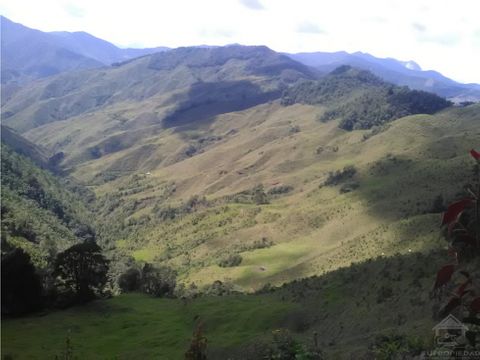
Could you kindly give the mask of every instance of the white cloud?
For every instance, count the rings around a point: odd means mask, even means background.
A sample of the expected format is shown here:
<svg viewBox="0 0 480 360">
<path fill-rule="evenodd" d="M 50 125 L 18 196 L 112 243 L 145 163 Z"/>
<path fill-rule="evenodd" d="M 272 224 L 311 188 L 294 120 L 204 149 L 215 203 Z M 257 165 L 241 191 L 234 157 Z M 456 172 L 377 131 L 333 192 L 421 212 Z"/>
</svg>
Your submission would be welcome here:
<svg viewBox="0 0 480 360">
<path fill-rule="evenodd" d="M 241 4 L 242 4 L 248 8 L 255 10 L 263 10 L 264 8 L 262 4 L 261 4 L 259 0 L 239 0 Z"/>
<path fill-rule="evenodd" d="M 290 1 L 286 0 L 137 0 L 133 1 L 93 0 L 3 0 L 0 12 L 14 21 L 45 31 L 61 30 L 72 31 L 87 31 L 96 36 L 120 45 L 135 44 L 143 46 L 185 46 L 205 43 L 222 45 L 230 43 L 255 44 L 264 44 L 278 51 L 298 52 L 303 51 L 364 51 L 382 57 L 393 57 L 403 60 L 415 60 L 425 69 L 435 69 L 458 81 L 480 83 L 480 73 L 477 69 L 480 58 L 480 47 L 478 37 L 478 15 L 480 11 L 480 3 L 476 0 L 438 1 L 422 0 L 366 0 L 362 1 L 342 0 L 331 1 L 303 0 Z"/>
<path fill-rule="evenodd" d="M 312 22 L 305 21 L 305 22 L 300 23 L 297 27 L 297 31 L 301 33 L 318 34 L 325 33 L 325 31 L 316 24 Z"/>
</svg>

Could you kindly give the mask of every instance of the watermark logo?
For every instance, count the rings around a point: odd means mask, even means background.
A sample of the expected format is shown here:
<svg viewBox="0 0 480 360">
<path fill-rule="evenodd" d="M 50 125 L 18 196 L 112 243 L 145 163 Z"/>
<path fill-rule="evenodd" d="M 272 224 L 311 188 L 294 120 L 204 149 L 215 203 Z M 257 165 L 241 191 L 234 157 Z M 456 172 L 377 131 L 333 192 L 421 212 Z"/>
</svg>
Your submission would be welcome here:
<svg viewBox="0 0 480 360">
<path fill-rule="evenodd" d="M 433 330 L 436 344 L 446 348 L 454 347 L 458 346 L 465 338 L 466 333 L 469 328 L 454 316 L 451 313 L 432 329 Z"/>
</svg>

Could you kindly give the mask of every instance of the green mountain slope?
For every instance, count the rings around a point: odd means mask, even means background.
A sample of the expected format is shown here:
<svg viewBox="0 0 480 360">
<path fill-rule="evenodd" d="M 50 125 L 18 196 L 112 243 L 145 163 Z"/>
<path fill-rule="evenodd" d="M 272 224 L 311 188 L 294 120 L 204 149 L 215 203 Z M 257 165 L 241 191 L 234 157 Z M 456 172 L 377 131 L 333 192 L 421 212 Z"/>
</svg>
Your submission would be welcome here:
<svg viewBox="0 0 480 360">
<path fill-rule="evenodd" d="M 177 112 L 205 105 L 217 104 L 222 112 L 250 107 L 257 96 L 271 94 L 265 100 L 274 96 L 279 97 L 279 91 L 283 89 L 285 83 L 293 82 L 301 78 L 310 78 L 314 75 L 309 68 L 263 46 L 253 47 L 232 45 L 220 48 L 181 48 L 166 52 L 147 56 L 120 64 L 107 69 L 99 69 L 69 73 L 32 83 L 15 93 L 4 106 L 4 123 L 15 129 L 23 132 L 51 122 L 57 122 L 76 116 L 86 116 L 93 111 L 104 111 L 113 112 L 117 125 L 126 125 L 123 114 L 126 108 L 149 117 L 151 122 L 157 123 L 167 116 L 173 117 Z M 222 97 L 206 93 L 214 88 L 221 92 Z"/>
<path fill-rule="evenodd" d="M 226 139 L 196 155 L 149 173 L 141 172 L 123 176 L 98 188 L 100 215 L 107 223 L 106 241 L 115 241 L 118 250 L 142 260 L 166 263 L 178 269 L 186 282 L 207 283 L 215 279 L 232 281 L 246 290 L 259 287 L 268 282 L 278 284 L 303 276 L 322 273 L 358 261 L 385 254 L 425 251 L 437 247 L 439 216 L 433 208 L 434 200 L 440 195 L 446 200 L 454 199 L 455 194 L 450 184 L 464 182 L 469 176 L 468 150 L 478 142 L 479 105 L 458 109 L 450 109 L 435 115 L 417 115 L 396 120 L 381 132 L 373 136 L 371 131 L 346 132 L 337 128 L 338 122 L 321 123 L 317 121 L 318 108 L 301 105 L 287 108 L 274 104 L 261 106 L 234 116 L 237 128 L 235 136 Z M 346 165 L 353 165 L 357 171 L 352 178 L 342 180 L 335 186 L 324 185 L 331 172 L 341 171 Z M 238 253 L 244 260 L 237 266 L 225 268 L 218 266 L 222 260 Z M 207 129 L 209 134 L 224 131 L 232 119 L 226 116 Z M 270 204 L 256 203 L 253 189 L 262 183 Z M 77 173 L 96 172 L 95 163 L 89 163 Z M 265 120 L 260 124 L 248 123 L 260 118 Z M 300 129 L 292 132 L 293 124 Z M 122 224 L 116 221 L 120 218 L 125 218 Z"/>
<path fill-rule="evenodd" d="M 326 121 L 337 118 L 341 118 L 340 127 L 346 130 L 359 129 L 368 129 L 374 126 L 380 126 L 392 120 L 414 114 L 432 114 L 451 105 L 450 102 L 434 94 L 422 91 L 412 90 L 405 87 L 401 88 L 385 82 L 368 71 L 355 69 L 348 66 L 342 66 L 318 81 L 304 82 L 290 88 L 283 94 L 282 103 L 286 105 L 290 105 L 296 102 L 310 104 L 322 104 L 328 106 L 328 110 L 319 120 Z"/>
<path fill-rule="evenodd" d="M 92 227 L 91 216 L 85 202 L 93 199 L 93 194 L 69 180 L 58 178 L 48 171 L 39 167 L 38 163 L 39 155 L 30 150 L 31 158 L 19 153 L 4 142 L 2 137 L 1 160 L 2 174 L 1 178 L 2 198 L 1 218 L 2 236 L 2 249 L 6 250 L 11 246 L 24 248 L 32 256 L 36 266 L 43 267 L 51 256 L 80 240 L 95 237 L 95 233 Z M 22 144 L 29 143 L 23 138 Z M 29 150 L 34 149 L 31 144 Z"/>
<path fill-rule="evenodd" d="M 248 292 L 269 283 L 280 284 L 300 277 L 322 273 L 382 254 L 426 251 L 438 245 L 436 230 L 438 214 L 433 213 L 433 201 L 441 195 L 447 201 L 454 197 L 449 185 L 466 177 L 463 165 L 468 161 L 467 152 L 478 143 L 478 105 L 461 108 L 449 108 L 431 115 L 402 116 L 415 112 L 434 112 L 449 104 L 433 95 L 392 87 L 370 73 L 342 67 L 318 82 L 300 82 L 314 76 L 307 68 L 264 47 L 233 47 L 210 49 L 186 48 L 144 57 L 101 72 L 69 74 L 34 84 L 6 103 L 12 115 L 5 121 L 20 130 L 33 142 L 65 155 L 62 166 L 80 181 L 92 187 L 97 194 L 96 213 L 97 227 L 103 245 L 120 255 L 176 268 L 183 283 L 207 284 L 215 280 L 229 281 Z M 375 123 L 375 129 L 349 131 L 339 128 L 345 115 L 363 103 L 362 119 L 367 123 L 385 108 L 394 107 L 393 117 Z M 109 91 L 103 103 L 91 102 L 95 89 Z M 342 111 L 330 121 L 321 122 L 333 109 Z M 279 99 L 283 89 L 283 100 L 290 97 L 292 105 L 285 107 Z M 367 95 L 378 106 L 370 107 L 370 101 L 358 101 Z M 414 187 L 420 189 L 414 193 L 408 190 Z"/>
</svg>

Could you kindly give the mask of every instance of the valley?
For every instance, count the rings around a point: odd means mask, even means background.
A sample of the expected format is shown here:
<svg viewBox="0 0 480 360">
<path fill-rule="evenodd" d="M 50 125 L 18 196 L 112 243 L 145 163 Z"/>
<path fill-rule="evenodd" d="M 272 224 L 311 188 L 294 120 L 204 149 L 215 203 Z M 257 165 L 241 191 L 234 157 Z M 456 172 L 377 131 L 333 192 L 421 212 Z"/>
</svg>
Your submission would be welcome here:
<svg viewBox="0 0 480 360">
<path fill-rule="evenodd" d="M 476 98 L 476 86 L 457 86 L 438 73 L 435 94 L 426 92 L 425 73 L 409 64 L 386 58 L 374 72 L 364 68 L 365 61 L 380 62 L 364 54 L 327 56 L 329 66 L 320 54 L 283 54 L 262 46 L 191 47 L 147 49 L 142 53 L 104 45 L 109 52 L 92 52 L 101 63 L 56 70 L 54 74 L 19 73 L 17 82 L 2 83 L 2 143 L 2 263 L 17 251 L 27 258 L 43 285 L 44 310 L 17 314 L 7 307 L 2 325 L 2 352 L 5 359 L 52 358 L 73 351 L 78 358 L 146 358 L 179 359 L 188 350 L 192 332 L 204 323 L 209 359 L 251 359 L 272 358 L 284 340 L 310 359 L 389 358 L 389 346 L 397 346 L 398 354 L 412 356 L 432 347 L 431 329 L 439 320 L 440 298 L 431 295 L 436 272 L 452 251 L 440 224 L 448 204 L 471 195 L 464 189 L 473 184 L 471 149 L 478 148 L 480 136 L 480 104 L 464 100 Z M 78 244 L 98 244 L 109 270 L 89 303 L 71 301 L 73 291 L 62 293 L 66 281 L 58 285 L 59 256 Z M 473 259 L 464 266 L 474 276 L 478 275 L 478 261 Z M 62 46 L 78 37 L 80 33 L 64 33 Z M 51 39 L 62 35 L 49 33 L 49 46 L 61 46 Z M 10 276 L 17 268 L 6 268 Z"/>
</svg>

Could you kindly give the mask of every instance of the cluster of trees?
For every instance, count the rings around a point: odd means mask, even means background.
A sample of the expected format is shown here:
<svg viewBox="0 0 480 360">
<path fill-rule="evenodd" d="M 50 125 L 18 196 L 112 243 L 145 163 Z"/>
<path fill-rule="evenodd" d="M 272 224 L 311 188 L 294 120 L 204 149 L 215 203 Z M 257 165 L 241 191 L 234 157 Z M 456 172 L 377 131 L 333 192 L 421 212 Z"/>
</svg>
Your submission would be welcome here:
<svg viewBox="0 0 480 360">
<path fill-rule="evenodd" d="M 140 269 L 137 267 L 130 267 L 119 277 L 118 282 L 121 291 L 126 292 L 141 291 L 147 294 L 157 297 L 170 297 L 174 296 L 174 292 L 176 285 L 176 272 L 171 268 L 164 266 L 155 267 L 151 264 L 147 263 Z"/>
<path fill-rule="evenodd" d="M 325 77 L 317 81 L 305 81 L 286 89 L 283 94 L 281 101 L 283 105 L 291 105 L 295 103 L 314 104 L 325 104 L 335 102 L 343 102 L 344 99 L 349 97 L 353 92 L 358 90 L 384 86 L 385 82 L 368 71 L 356 69 L 349 66 L 340 66 Z"/>
<path fill-rule="evenodd" d="M 320 121 L 328 121 L 334 119 L 341 119 L 339 127 L 346 130 L 369 129 L 375 126 L 380 126 L 395 119 L 414 114 L 432 114 L 453 104 L 449 101 L 434 94 L 423 91 L 411 90 L 407 87 L 399 87 L 385 82 L 367 71 L 355 69 L 348 66 L 341 66 L 321 80 L 304 82 L 290 88 L 285 91 L 282 98 L 282 104 L 289 105 L 294 103 L 317 104 L 326 105 L 330 108 L 320 117 Z"/>
<path fill-rule="evenodd" d="M 109 266 L 108 261 L 103 255 L 100 247 L 93 241 L 86 241 L 72 246 L 57 255 L 51 267 L 40 271 L 32 263 L 30 256 L 21 248 L 12 248 L 2 254 L 1 264 L 2 314 L 9 315 L 19 315 L 38 310 L 44 307 L 63 307 L 86 302 L 104 294 Z"/>
<path fill-rule="evenodd" d="M 35 249 L 37 255 L 34 259 L 37 265 L 40 258 L 49 256 L 48 252 L 56 252 L 56 248 L 63 248 L 80 240 L 95 240 L 95 234 L 91 222 L 88 206 L 94 199 L 93 193 L 77 185 L 72 180 L 56 178 L 52 173 L 39 167 L 29 158 L 18 153 L 8 146 L 2 143 L 1 160 L 1 179 L 2 193 L 1 224 L 2 234 L 12 240 Z"/>
<path fill-rule="evenodd" d="M 329 186 L 334 186 L 346 181 L 354 177 L 354 176 L 357 172 L 356 168 L 354 166 L 350 165 L 345 167 L 341 170 L 338 170 L 333 172 L 329 172 L 328 176 L 324 183 L 324 185 Z"/>
</svg>

